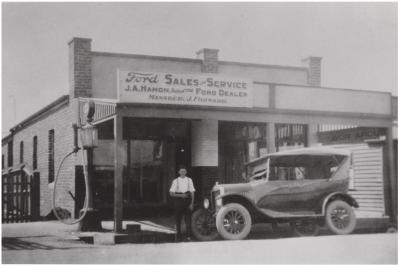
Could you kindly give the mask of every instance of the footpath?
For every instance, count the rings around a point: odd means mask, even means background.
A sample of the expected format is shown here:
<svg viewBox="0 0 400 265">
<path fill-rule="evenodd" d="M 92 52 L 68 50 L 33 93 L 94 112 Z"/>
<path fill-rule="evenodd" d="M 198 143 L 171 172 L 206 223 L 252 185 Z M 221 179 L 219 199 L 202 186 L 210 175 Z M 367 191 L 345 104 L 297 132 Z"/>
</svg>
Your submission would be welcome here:
<svg viewBox="0 0 400 265">
<path fill-rule="evenodd" d="M 44 222 L 8 224 L 2 225 L 2 263 L 22 263 L 44 264 L 71 263 L 92 264 L 96 263 L 107 264 L 114 264 L 151 263 L 156 264 L 187 263 L 221 263 L 228 264 L 255 263 L 285 264 L 289 263 L 316 264 L 320 263 L 339 264 L 361 263 L 366 264 L 393 264 L 397 263 L 397 233 L 392 234 L 382 233 L 355 234 L 343 236 L 328 235 L 323 230 L 321 235 L 316 237 L 294 237 L 290 236 L 289 230 L 284 227 L 279 235 L 274 235 L 269 225 L 254 226 L 248 239 L 239 241 L 226 241 L 150 244 L 135 244 L 101 245 L 88 244 L 78 240 L 76 232 L 77 225 L 68 226 L 55 221 Z M 112 228 L 112 222 L 103 222 L 103 226 Z M 160 229 L 158 226 L 150 229 Z M 142 226 L 145 230 L 147 226 Z"/>
</svg>

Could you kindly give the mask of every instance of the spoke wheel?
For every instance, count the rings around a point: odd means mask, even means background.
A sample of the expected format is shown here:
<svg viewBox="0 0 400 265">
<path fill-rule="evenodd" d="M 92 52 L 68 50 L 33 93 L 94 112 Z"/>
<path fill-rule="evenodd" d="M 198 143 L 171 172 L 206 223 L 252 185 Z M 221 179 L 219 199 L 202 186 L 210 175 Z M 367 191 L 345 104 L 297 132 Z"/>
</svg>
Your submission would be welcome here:
<svg viewBox="0 0 400 265">
<path fill-rule="evenodd" d="M 218 236 L 218 232 L 216 228 L 215 219 L 215 218 L 210 211 L 203 209 L 197 209 L 192 215 L 191 221 L 192 233 L 194 237 L 198 240 L 202 241 L 206 241 L 215 240 Z"/>
<path fill-rule="evenodd" d="M 298 219 L 300 220 L 296 220 L 290 223 L 294 234 L 297 236 L 315 236 L 318 234 L 319 230 L 319 226 L 316 220 L 306 219 Z"/>
<path fill-rule="evenodd" d="M 345 202 L 340 200 L 336 200 L 328 204 L 325 215 L 325 221 L 328 227 L 333 233 L 338 234 L 349 234 L 354 231 L 356 224 L 356 218 L 353 209 L 350 205 Z"/>
<path fill-rule="evenodd" d="M 224 239 L 233 240 L 237 240 L 244 239 L 249 233 L 251 229 L 251 217 L 249 213 L 246 208 L 239 204 L 235 203 L 231 203 L 224 206 L 219 210 L 216 221 L 217 223 L 217 229 L 219 233 Z"/>
</svg>

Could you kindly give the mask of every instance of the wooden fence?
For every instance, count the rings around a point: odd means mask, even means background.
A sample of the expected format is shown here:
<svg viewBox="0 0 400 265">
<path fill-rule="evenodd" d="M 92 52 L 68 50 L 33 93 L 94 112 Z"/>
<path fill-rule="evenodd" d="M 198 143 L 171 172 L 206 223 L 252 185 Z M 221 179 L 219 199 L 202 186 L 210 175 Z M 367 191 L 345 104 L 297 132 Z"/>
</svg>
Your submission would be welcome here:
<svg viewBox="0 0 400 265">
<path fill-rule="evenodd" d="M 27 222 L 39 220 L 40 216 L 40 176 L 39 172 L 33 172 L 29 170 L 28 166 L 22 165 L 19 167 L 6 170 L 2 172 L 2 223 L 10 223 Z"/>
</svg>

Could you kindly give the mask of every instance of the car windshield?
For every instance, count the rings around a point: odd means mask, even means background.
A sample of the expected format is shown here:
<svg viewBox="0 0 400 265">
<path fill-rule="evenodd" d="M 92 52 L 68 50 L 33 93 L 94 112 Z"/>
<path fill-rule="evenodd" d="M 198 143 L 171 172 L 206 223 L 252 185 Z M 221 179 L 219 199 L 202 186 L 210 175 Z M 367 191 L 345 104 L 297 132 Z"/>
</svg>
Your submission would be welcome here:
<svg viewBox="0 0 400 265">
<path fill-rule="evenodd" d="M 268 181 L 284 181 L 308 179 L 326 179 L 331 177 L 337 170 L 340 164 L 346 156 L 336 155 L 288 155 L 286 156 L 273 156 L 254 164 L 248 165 L 248 175 L 250 181 L 264 179 L 268 179 Z M 266 171 L 269 167 L 269 172 Z"/>
</svg>

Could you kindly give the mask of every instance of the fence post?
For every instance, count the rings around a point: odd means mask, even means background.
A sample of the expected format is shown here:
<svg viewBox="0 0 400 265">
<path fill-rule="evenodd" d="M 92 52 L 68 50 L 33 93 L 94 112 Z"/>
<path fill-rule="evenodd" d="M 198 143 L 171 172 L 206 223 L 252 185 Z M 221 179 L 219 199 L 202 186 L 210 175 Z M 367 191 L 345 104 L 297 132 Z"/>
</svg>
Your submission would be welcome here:
<svg viewBox="0 0 400 265">
<path fill-rule="evenodd" d="M 31 207 L 32 221 L 38 221 L 40 218 L 40 173 L 35 171 L 32 176 L 31 189 Z"/>
</svg>

